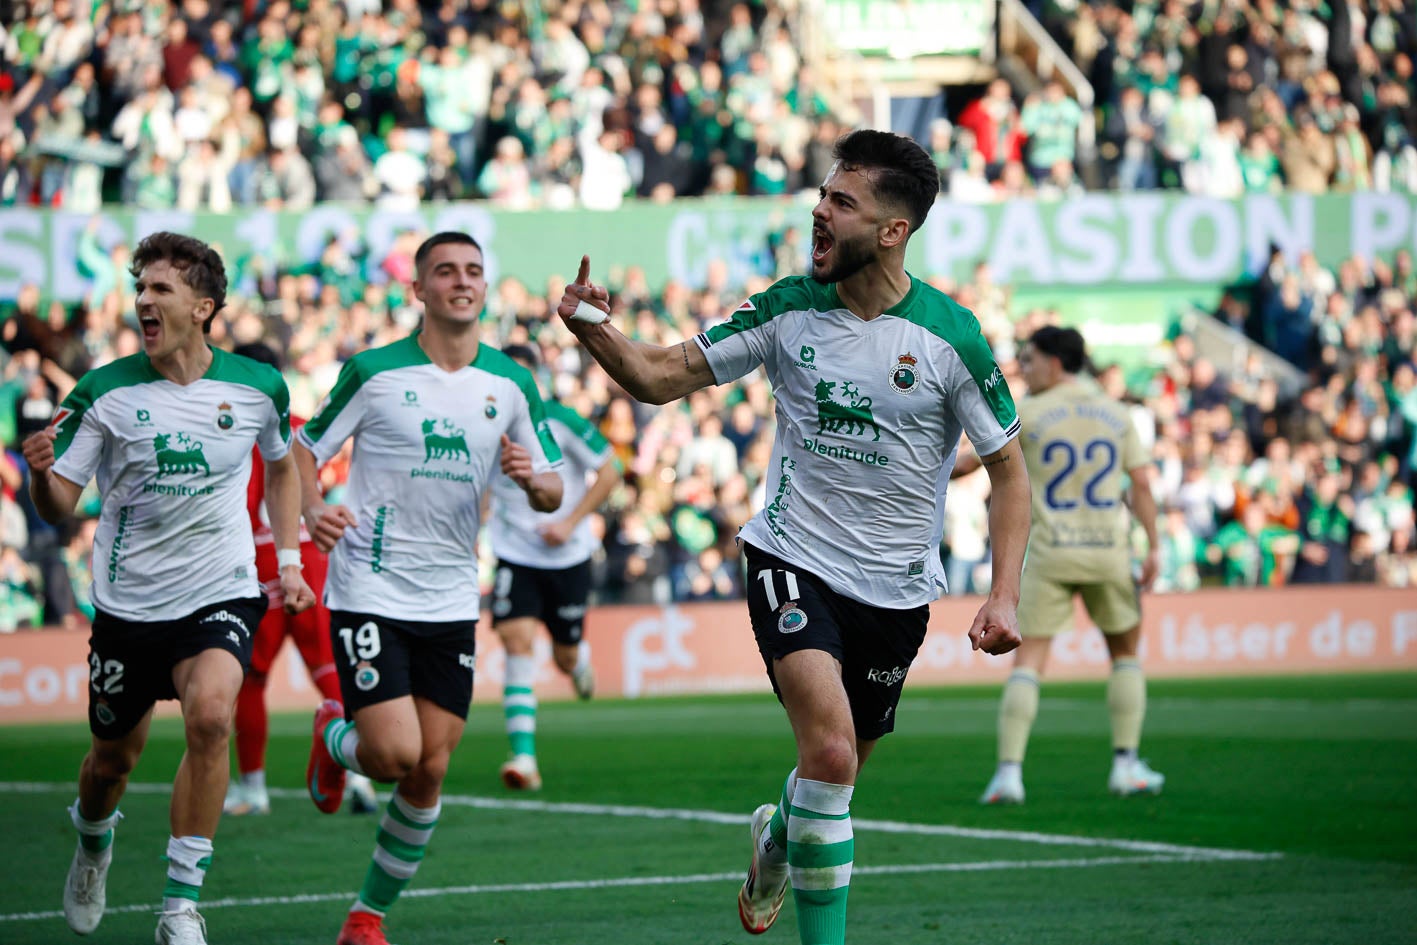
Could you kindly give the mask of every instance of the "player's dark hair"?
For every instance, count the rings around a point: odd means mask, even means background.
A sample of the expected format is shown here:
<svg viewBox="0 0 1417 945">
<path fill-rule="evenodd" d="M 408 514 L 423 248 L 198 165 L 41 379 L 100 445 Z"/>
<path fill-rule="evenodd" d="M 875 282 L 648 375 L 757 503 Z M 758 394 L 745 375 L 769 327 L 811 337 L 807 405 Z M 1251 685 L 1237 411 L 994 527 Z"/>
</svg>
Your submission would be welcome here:
<svg viewBox="0 0 1417 945">
<path fill-rule="evenodd" d="M 263 342 L 253 342 L 238 345 L 233 349 L 233 353 L 272 366 L 278 370 L 282 369 L 281 359 L 278 353 L 269 345 Z"/>
<path fill-rule="evenodd" d="M 202 298 L 210 298 L 214 304 L 212 313 L 203 324 L 203 332 L 208 332 L 216 314 L 226 303 L 227 278 L 223 262 L 219 254 L 206 243 L 195 238 L 167 231 L 159 231 L 145 237 L 140 241 L 131 258 L 129 272 L 136 279 L 148 265 L 164 260 L 179 272 L 184 283 Z"/>
<path fill-rule="evenodd" d="M 1029 339 L 1028 343 L 1041 353 L 1058 359 L 1063 370 L 1074 375 L 1082 370 L 1086 362 L 1086 346 L 1082 334 L 1071 327 L 1046 326 L 1037 330 Z"/>
<path fill-rule="evenodd" d="M 443 231 L 427 238 L 418 248 L 414 256 L 415 267 L 421 277 L 423 267 L 433 249 L 440 245 L 451 244 L 469 245 L 482 252 L 482 247 L 473 237 L 465 233 L 456 231 Z"/>
<path fill-rule="evenodd" d="M 502 350 L 505 355 L 516 360 L 527 363 L 535 369 L 541 362 L 536 349 L 531 346 L 522 344 L 512 344 L 505 346 Z"/>
<path fill-rule="evenodd" d="M 939 172 L 929 153 L 910 137 L 871 129 L 858 129 L 838 138 L 834 145 L 833 156 L 848 170 L 864 169 L 868 172 L 878 201 L 901 208 L 909 220 L 912 234 L 922 225 L 940 190 Z"/>
</svg>

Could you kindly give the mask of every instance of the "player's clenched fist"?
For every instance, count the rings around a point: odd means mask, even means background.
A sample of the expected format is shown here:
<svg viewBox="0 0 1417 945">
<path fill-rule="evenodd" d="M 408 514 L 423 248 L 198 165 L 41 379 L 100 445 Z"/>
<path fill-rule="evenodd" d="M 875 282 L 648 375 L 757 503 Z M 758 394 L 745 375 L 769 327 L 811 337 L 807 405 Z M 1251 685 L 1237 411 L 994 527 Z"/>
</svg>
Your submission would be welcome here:
<svg viewBox="0 0 1417 945">
<path fill-rule="evenodd" d="M 27 464 L 32 472 L 42 472 L 49 469 L 55 463 L 54 442 L 57 437 L 56 427 L 50 426 L 27 437 L 22 446 L 22 453 Z"/>
</svg>

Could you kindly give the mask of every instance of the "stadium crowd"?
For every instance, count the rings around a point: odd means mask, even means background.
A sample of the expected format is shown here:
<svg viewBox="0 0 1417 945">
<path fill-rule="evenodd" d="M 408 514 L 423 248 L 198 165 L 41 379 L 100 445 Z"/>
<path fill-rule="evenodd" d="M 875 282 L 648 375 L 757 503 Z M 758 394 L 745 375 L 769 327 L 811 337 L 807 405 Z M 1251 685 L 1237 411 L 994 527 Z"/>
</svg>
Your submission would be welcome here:
<svg viewBox="0 0 1417 945">
<path fill-rule="evenodd" d="M 855 118 L 830 100 L 800 56 L 793 3 L 542 2 L 543 18 L 527 19 L 523 5 L 477 0 L 363 2 L 182 0 L 181 4 L 39 0 L 22 5 L 0 34 L 0 201 L 94 211 L 105 198 L 147 208 L 305 207 L 317 200 L 360 200 L 407 208 L 429 199 L 483 198 L 499 206 L 618 206 L 624 198 L 794 192 L 823 178 L 832 139 Z M 1276 256 L 1244 293 L 1227 293 L 1216 314 L 1286 359 L 1310 378 L 1301 395 L 1285 400 L 1259 360 L 1227 377 L 1181 332 L 1167 346 L 1167 364 L 1141 383 L 1104 364 L 1097 381 L 1130 401 L 1156 461 L 1164 564 L 1160 588 L 1350 581 L 1417 587 L 1412 495 L 1417 483 L 1417 394 L 1413 350 L 1417 279 L 1409 254 L 1391 261 L 1351 258 L 1334 271 Z M 1103 120 L 1099 156 L 1110 187 L 1177 187 L 1221 197 L 1246 190 L 1417 189 L 1411 10 L 1396 0 L 1320 9 L 1305 1 L 1196 4 L 1167 1 L 1038 8 L 1095 84 Z M 760 502 L 772 431 L 771 392 L 759 376 L 655 409 L 620 394 L 550 315 L 561 286 L 528 286 L 508 277 L 493 288 L 486 315 L 490 339 L 539 346 L 545 389 L 594 420 L 618 452 L 626 478 L 597 522 L 605 542 L 596 564 L 599 601 L 702 600 L 741 595 L 734 534 Z M 96 226 L 81 235 L 76 256 L 92 287 L 81 305 L 46 302 L 32 285 L 0 304 L 0 434 L 7 450 L 0 462 L 0 628 L 80 622 L 87 613 L 93 496 L 70 528 L 46 526 L 29 505 L 17 443 L 47 422 L 78 374 L 140 349 L 123 246 L 100 246 Z M 405 233 L 381 259 L 336 238 L 311 265 L 288 271 L 263 258 L 229 260 L 238 292 L 212 326 L 220 346 L 262 341 L 283 354 L 295 412 L 308 417 L 351 353 L 404 335 L 419 319 L 409 288 L 418 233 Z M 1079 107 L 1056 82 L 1017 101 L 1008 81 L 996 80 L 952 122 L 936 122 L 931 142 L 951 198 L 988 200 L 1076 192 Z M 789 231 L 763 249 L 759 273 L 740 286 L 715 262 L 703 285 L 651 285 L 634 265 L 612 274 L 616 324 L 644 339 L 674 344 L 725 318 L 747 294 L 803 267 L 801 231 Z M 987 478 L 977 474 L 952 484 L 943 549 L 953 591 L 983 591 L 987 580 Z M 982 265 L 968 284 L 933 280 L 976 313 L 1018 397 L 1023 393 L 1012 355 L 1019 341 L 1057 313 L 1019 310 Z M 325 470 L 329 489 L 340 489 L 340 462 Z"/>
</svg>

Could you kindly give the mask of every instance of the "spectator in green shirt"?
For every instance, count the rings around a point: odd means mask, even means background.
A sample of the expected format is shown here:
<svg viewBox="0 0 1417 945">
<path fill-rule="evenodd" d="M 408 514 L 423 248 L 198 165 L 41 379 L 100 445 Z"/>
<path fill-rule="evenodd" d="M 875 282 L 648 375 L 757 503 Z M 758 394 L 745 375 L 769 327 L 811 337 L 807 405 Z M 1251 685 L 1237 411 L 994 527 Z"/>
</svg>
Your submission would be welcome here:
<svg viewBox="0 0 1417 945">
<path fill-rule="evenodd" d="M 1264 508 L 1260 503 L 1252 502 L 1245 506 L 1240 518 L 1223 526 L 1207 550 L 1209 563 L 1220 566 L 1224 585 L 1230 587 L 1278 586 L 1285 582 L 1290 560 L 1299 547 L 1299 537 L 1292 530 L 1267 523 Z"/>
<path fill-rule="evenodd" d="M 1021 116 L 1021 126 L 1028 139 L 1027 158 L 1030 172 L 1036 182 L 1045 178 L 1058 161 L 1074 162 L 1076 157 L 1077 131 L 1082 118 L 1081 108 L 1076 101 L 1068 97 L 1059 81 L 1051 80 L 1040 95 L 1030 95 L 1026 100 Z"/>
</svg>

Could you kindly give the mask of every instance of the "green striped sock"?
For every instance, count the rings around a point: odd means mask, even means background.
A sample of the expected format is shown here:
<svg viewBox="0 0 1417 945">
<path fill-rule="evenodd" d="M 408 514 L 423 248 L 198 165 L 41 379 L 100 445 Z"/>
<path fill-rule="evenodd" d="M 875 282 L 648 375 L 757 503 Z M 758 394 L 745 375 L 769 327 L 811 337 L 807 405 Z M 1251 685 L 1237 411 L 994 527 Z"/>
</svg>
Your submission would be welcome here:
<svg viewBox="0 0 1417 945">
<path fill-rule="evenodd" d="M 779 803 L 768 825 L 770 838 L 778 849 L 786 850 L 788 839 L 787 821 L 793 798 L 797 781 L 796 767 L 789 774 L 784 782 Z"/>
<path fill-rule="evenodd" d="M 396 792 L 392 796 L 380 824 L 371 863 L 359 895 L 359 908 L 382 915 L 387 912 L 416 873 L 439 817 L 441 802 L 428 809 L 413 807 Z"/>
<path fill-rule="evenodd" d="M 360 765 L 357 758 L 357 750 L 359 743 L 359 734 L 354 722 L 336 718 L 328 724 L 322 734 L 327 748 L 337 764 L 349 771 L 362 775 L 367 775 Z"/>
<path fill-rule="evenodd" d="M 115 826 L 122 816 L 116 810 L 106 817 L 97 821 L 90 821 L 84 818 L 79 810 L 79 802 L 77 799 L 69 809 L 71 821 L 79 835 L 79 847 L 95 861 L 102 861 L 113 843 Z"/>
<path fill-rule="evenodd" d="M 798 778 L 788 821 L 787 858 L 797 911 L 801 945 L 844 945 L 847 901 L 854 853 L 854 841 L 849 809 L 853 787 Z"/>
<path fill-rule="evenodd" d="M 205 874 L 212 862 L 213 845 L 210 839 L 198 836 L 170 837 L 165 859 L 168 863 L 167 879 L 163 894 L 165 902 L 164 911 L 174 911 L 184 902 L 198 902 Z"/>
<path fill-rule="evenodd" d="M 510 656 L 506 657 L 503 702 L 506 729 L 512 753 L 516 755 L 535 755 L 535 737 L 537 702 L 533 689 L 536 669 L 534 656 Z"/>
</svg>

